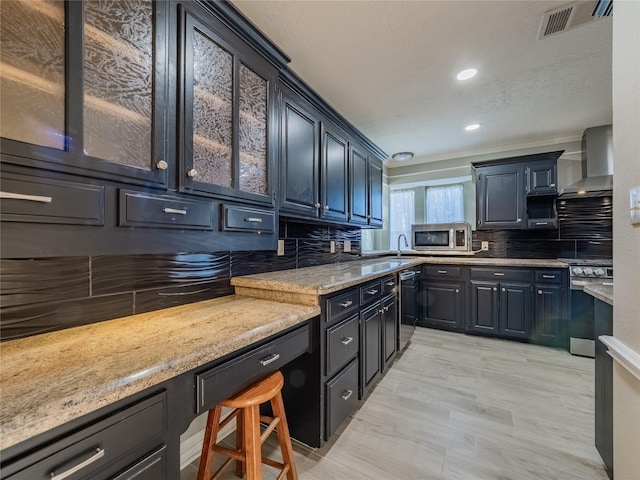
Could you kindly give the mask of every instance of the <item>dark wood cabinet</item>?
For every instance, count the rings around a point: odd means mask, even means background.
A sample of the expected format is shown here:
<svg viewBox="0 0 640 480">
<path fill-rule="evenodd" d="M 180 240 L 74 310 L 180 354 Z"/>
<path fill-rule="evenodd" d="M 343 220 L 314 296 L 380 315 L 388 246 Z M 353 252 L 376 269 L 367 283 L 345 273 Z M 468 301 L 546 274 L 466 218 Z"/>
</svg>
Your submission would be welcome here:
<svg viewBox="0 0 640 480">
<path fill-rule="evenodd" d="M 522 168 L 518 165 L 505 165 L 477 170 L 477 229 L 500 229 L 523 228 L 525 220 L 524 186 Z"/>
<path fill-rule="evenodd" d="M 321 143 L 322 147 L 320 176 L 321 182 L 321 208 L 319 213 L 322 218 L 341 221 L 348 221 L 348 142 L 346 133 L 324 120 L 321 131 Z"/>
<path fill-rule="evenodd" d="M 470 317 L 466 328 L 470 331 L 492 335 L 498 334 L 499 330 L 499 317 L 498 284 L 494 282 L 472 281 L 470 283 L 470 299 L 471 303 L 470 308 Z"/>
<path fill-rule="evenodd" d="M 500 283 L 499 302 L 500 315 L 499 328 L 499 333 L 505 337 L 526 339 L 530 338 L 531 333 L 532 315 L 532 300 L 531 296 L 532 288 L 531 284 L 522 284 Z"/>
<path fill-rule="evenodd" d="M 430 280 L 424 280 L 421 284 L 419 305 L 423 308 L 417 325 L 435 327 L 455 331 L 460 331 L 464 330 L 463 320 L 464 306 L 464 290 L 461 283 L 457 282 L 446 282 Z"/>
<path fill-rule="evenodd" d="M 362 147 L 352 142 L 350 146 L 349 167 L 349 189 L 350 219 L 352 223 L 377 227 L 382 226 L 382 188 L 383 170 L 382 163 L 372 156 Z"/>
<path fill-rule="evenodd" d="M 537 162 L 525 168 L 526 190 L 526 195 L 552 195 L 558 193 L 557 180 L 557 160 L 546 160 L 541 162 Z"/>
<path fill-rule="evenodd" d="M 381 337 L 382 327 L 382 315 L 379 300 L 362 312 L 360 317 L 361 325 L 361 342 L 360 346 L 361 376 L 361 392 L 360 397 L 363 398 L 373 385 L 377 379 L 381 372 L 382 358 Z"/>
<path fill-rule="evenodd" d="M 369 210 L 369 226 L 382 227 L 383 217 L 383 213 L 382 209 L 383 205 L 382 191 L 383 175 L 383 164 L 370 156 L 368 166 L 369 178 L 368 198 Z"/>
<path fill-rule="evenodd" d="M 385 371 L 388 366 L 394 359 L 397 351 L 398 337 L 398 316 L 397 295 L 393 294 L 386 297 L 382 300 L 382 322 L 383 326 L 382 333 L 382 371 Z"/>
<path fill-rule="evenodd" d="M 594 299 L 595 336 L 596 340 L 595 351 L 595 445 L 606 467 L 610 478 L 614 478 L 613 450 L 614 446 L 613 429 L 613 359 L 607 352 L 607 347 L 597 337 L 604 335 L 613 336 L 613 306 L 598 299 Z"/>
</svg>

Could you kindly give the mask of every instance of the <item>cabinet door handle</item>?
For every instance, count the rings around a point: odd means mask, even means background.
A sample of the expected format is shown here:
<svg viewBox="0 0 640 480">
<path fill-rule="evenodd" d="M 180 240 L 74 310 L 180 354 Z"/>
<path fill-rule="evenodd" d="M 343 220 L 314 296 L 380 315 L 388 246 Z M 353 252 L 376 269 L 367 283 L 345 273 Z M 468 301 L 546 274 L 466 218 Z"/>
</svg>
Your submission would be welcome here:
<svg viewBox="0 0 640 480">
<path fill-rule="evenodd" d="M 347 390 L 346 390 L 342 393 L 341 398 L 344 400 L 348 400 L 352 394 L 353 392 L 353 390 L 349 390 L 351 389 Z"/>
<path fill-rule="evenodd" d="M 198 174 L 197 170 L 195 169 L 189 169 L 187 173 L 188 176 L 193 178 L 197 176 Z"/>
<path fill-rule="evenodd" d="M 494 292 L 497 291 L 497 287 L 493 287 L 493 290 Z"/>
<path fill-rule="evenodd" d="M 314 206 L 314 208 L 319 209 L 321 206 L 321 204 L 319 203 L 315 203 Z"/>
<path fill-rule="evenodd" d="M 506 292 L 506 288 L 502 288 L 502 292 Z"/>
<path fill-rule="evenodd" d="M 538 290 L 538 294 L 541 295 L 543 294 L 543 291 L 542 290 Z"/>
<path fill-rule="evenodd" d="M 0 199 L 10 199 L 31 201 L 35 202 L 44 203 L 51 203 L 53 197 L 22 194 L 9 192 L 0 192 Z"/>
<path fill-rule="evenodd" d="M 385 285 L 391 287 L 393 287 L 395 284 L 395 282 L 391 281 L 390 282 L 386 282 Z"/>
<path fill-rule="evenodd" d="M 494 272 L 494 276 L 503 276 L 506 274 L 498 272 Z"/>
<path fill-rule="evenodd" d="M 557 277 L 554 275 L 544 275 L 543 273 L 542 277 L 546 279 L 554 279 Z"/>
<path fill-rule="evenodd" d="M 341 341 L 342 344 L 346 346 L 346 345 L 350 344 L 353 340 L 353 337 L 344 337 Z"/>
<path fill-rule="evenodd" d="M 328 211 L 330 209 L 329 205 L 325 205 L 324 207 L 324 211 Z"/>
<path fill-rule="evenodd" d="M 366 290 L 366 293 L 370 295 L 374 295 L 378 293 L 378 290 L 376 289 L 372 289 L 370 290 Z"/>
<path fill-rule="evenodd" d="M 62 480 L 67 478 L 103 457 L 105 454 L 105 450 L 100 448 L 95 448 L 96 453 L 87 459 L 63 472 L 58 474 L 52 471 L 50 474 L 50 480 Z"/>
<path fill-rule="evenodd" d="M 263 222 L 263 219 L 258 217 L 246 217 L 248 218 L 244 218 L 245 223 L 246 222 L 250 222 L 261 223 Z"/>
<path fill-rule="evenodd" d="M 179 209 L 169 208 L 167 207 L 162 209 L 164 213 L 173 214 L 185 215 L 187 214 L 187 210 L 185 209 Z"/>
<path fill-rule="evenodd" d="M 353 303 L 353 301 L 349 300 L 348 301 L 338 304 L 344 308 L 347 308 L 351 306 Z"/>
<path fill-rule="evenodd" d="M 162 160 L 161 160 L 156 163 L 156 167 L 161 170 L 165 170 L 168 168 L 168 164 L 166 161 Z"/>
<path fill-rule="evenodd" d="M 445 274 L 448 272 L 445 270 L 438 270 L 437 273 L 441 274 Z"/>
<path fill-rule="evenodd" d="M 519 218 L 517 219 L 517 223 L 519 223 L 523 220 L 520 218 Z"/>
<path fill-rule="evenodd" d="M 280 354 L 276 353 L 274 353 L 260 360 L 260 362 L 262 366 L 266 366 L 272 363 L 280 358 Z"/>
<path fill-rule="evenodd" d="M 459 289 L 455 289 L 455 293 L 459 293 Z"/>
<path fill-rule="evenodd" d="M 552 188 L 556 187 L 556 184 L 555 183 L 551 183 L 550 186 Z"/>
</svg>

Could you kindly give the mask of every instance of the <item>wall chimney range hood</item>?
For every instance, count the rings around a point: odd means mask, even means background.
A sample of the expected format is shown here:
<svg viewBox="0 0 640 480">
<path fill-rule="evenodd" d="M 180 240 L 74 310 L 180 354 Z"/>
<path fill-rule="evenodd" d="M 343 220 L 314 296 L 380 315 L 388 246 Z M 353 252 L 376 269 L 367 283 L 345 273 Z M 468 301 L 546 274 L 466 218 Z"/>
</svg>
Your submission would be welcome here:
<svg viewBox="0 0 640 480">
<path fill-rule="evenodd" d="M 613 162 L 612 139 L 612 125 L 587 128 L 582 135 L 582 167 L 583 179 L 563 189 L 560 195 L 563 198 L 575 198 L 588 197 L 611 196 L 613 187 Z"/>
</svg>

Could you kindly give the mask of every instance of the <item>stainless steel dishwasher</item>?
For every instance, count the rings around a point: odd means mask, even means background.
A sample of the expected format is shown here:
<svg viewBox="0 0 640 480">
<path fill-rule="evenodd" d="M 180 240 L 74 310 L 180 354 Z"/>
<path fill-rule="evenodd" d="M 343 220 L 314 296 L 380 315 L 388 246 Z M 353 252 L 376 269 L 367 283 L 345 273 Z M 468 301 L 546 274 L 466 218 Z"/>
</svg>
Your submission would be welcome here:
<svg viewBox="0 0 640 480">
<path fill-rule="evenodd" d="M 400 313 L 399 342 L 398 348 L 401 352 L 406 346 L 414 332 L 417 320 L 417 275 L 418 271 L 410 269 L 400 272 Z"/>
</svg>

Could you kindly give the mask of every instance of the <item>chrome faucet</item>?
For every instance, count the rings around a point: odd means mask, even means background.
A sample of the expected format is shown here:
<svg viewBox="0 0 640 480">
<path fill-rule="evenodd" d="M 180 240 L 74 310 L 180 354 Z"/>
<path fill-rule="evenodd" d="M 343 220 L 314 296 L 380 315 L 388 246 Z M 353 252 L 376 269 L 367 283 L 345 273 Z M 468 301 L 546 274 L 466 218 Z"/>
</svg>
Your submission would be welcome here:
<svg viewBox="0 0 640 480">
<path fill-rule="evenodd" d="M 404 238 L 404 247 L 409 247 L 408 242 L 405 234 L 401 234 L 398 236 L 397 253 L 397 257 L 401 257 L 400 242 L 401 238 Z"/>
</svg>

